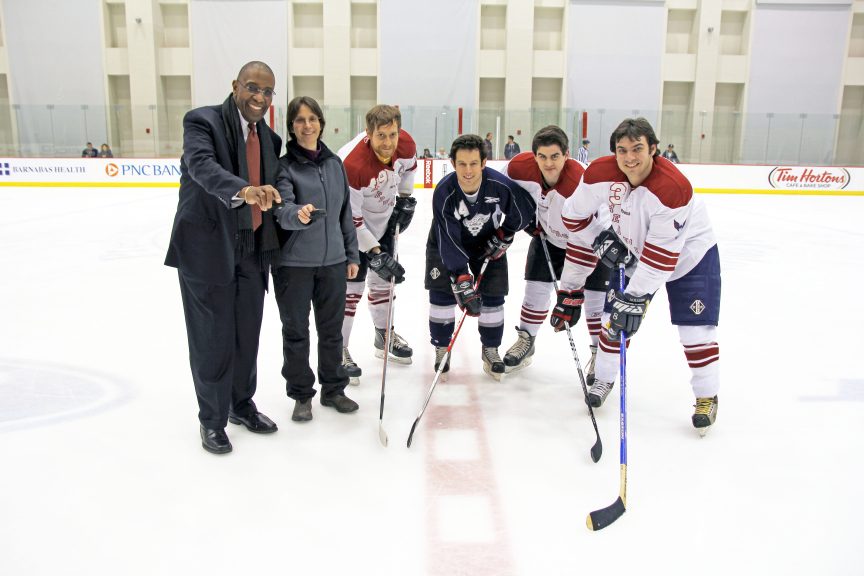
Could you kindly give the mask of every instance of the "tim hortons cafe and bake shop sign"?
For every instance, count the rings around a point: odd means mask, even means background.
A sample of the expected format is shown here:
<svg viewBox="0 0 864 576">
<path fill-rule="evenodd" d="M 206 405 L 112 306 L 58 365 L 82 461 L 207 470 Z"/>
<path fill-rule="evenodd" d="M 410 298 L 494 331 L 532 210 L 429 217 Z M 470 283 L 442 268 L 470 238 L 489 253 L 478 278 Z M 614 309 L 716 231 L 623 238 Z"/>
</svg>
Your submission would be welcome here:
<svg viewBox="0 0 864 576">
<path fill-rule="evenodd" d="M 769 182 L 773 188 L 783 189 L 820 190 L 844 190 L 850 183 L 850 174 L 847 169 L 839 167 L 802 167 L 774 167 L 769 174 Z"/>
</svg>

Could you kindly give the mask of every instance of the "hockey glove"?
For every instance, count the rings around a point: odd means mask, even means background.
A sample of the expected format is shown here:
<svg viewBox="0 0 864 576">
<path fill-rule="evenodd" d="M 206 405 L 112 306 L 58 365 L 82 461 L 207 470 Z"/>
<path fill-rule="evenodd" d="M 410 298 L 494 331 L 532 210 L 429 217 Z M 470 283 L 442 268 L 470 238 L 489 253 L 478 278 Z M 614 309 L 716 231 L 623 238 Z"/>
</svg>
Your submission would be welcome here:
<svg viewBox="0 0 864 576">
<path fill-rule="evenodd" d="M 618 236 L 611 227 L 602 231 L 593 242 L 592 247 L 594 252 L 594 256 L 598 258 L 600 264 L 609 269 L 617 268 L 619 264 L 623 262 L 626 266 L 630 263 L 632 256 L 625 245 L 620 240 Z"/>
<path fill-rule="evenodd" d="M 551 325 L 558 331 L 564 328 L 564 322 L 572 326 L 577 323 L 581 315 L 581 309 L 584 302 L 584 292 L 581 290 L 574 290 L 569 292 L 565 290 L 559 290 L 557 293 L 557 303 L 554 308 L 550 320 Z"/>
<path fill-rule="evenodd" d="M 473 280 L 471 274 L 463 274 L 457 277 L 451 275 L 451 285 L 454 295 L 461 310 L 466 311 L 469 316 L 476 317 L 480 317 L 481 307 L 481 297 L 474 291 L 473 284 Z"/>
<path fill-rule="evenodd" d="M 540 236 L 544 231 L 541 225 L 537 219 L 532 219 L 528 226 L 523 230 L 527 233 L 532 236 Z"/>
<path fill-rule="evenodd" d="M 402 265 L 395 260 L 384 250 L 376 254 L 369 254 L 368 265 L 375 273 L 385 281 L 390 281 L 392 277 L 397 285 L 404 281 L 404 275 L 405 271 Z"/>
<path fill-rule="evenodd" d="M 608 297 L 612 299 L 612 310 L 607 328 L 607 339 L 611 342 L 620 341 L 620 332 L 625 331 L 628 338 L 633 336 L 639 329 L 651 299 L 652 295 L 648 294 L 637 296 L 626 294 L 616 289 L 613 294 L 611 290 Z"/>
<path fill-rule="evenodd" d="M 393 211 L 388 222 L 388 230 L 391 234 L 395 232 L 398 223 L 401 233 L 407 229 L 413 218 L 417 202 L 416 198 L 410 196 L 406 197 L 398 196 L 396 199 Z"/>
<path fill-rule="evenodd" d="M 512 233 L 506 233 L 500 228 L 496 229 L 495 233 L 487 242 L 485 249 L 485 255 L 491 260 L 495 260 L 501 257 L 513 242 L 514 236 Z"/>
</svg>

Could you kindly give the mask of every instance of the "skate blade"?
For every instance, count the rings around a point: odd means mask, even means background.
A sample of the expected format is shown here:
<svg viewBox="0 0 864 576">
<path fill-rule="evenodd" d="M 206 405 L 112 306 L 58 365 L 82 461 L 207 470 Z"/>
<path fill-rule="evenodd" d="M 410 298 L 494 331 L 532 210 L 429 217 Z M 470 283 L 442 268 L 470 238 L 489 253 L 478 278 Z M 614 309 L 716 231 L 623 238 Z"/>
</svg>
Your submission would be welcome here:
<svg viewBox="0 0 864 576">
<path fill-rule="evenodd" d="M 410 365 L 414 362 L 411 357 L 403 358 L 397 357 L 391 354 L 388 359 L 389 362 L 394 363 L 405 365 Z M 376 349 L 375 352 L 375 357 L 380 359 L 384 359 L 384 351 Z"/>
<path fill-rule="evenodd" d="M 706 426 L 708 427 L 703 427 L 697 429 L 700 435 L 700 437 L 705 437 L 711 427 L 712 426 Z"/>
<path fill-rule="evenodd" d="M 359 377 L 349 377 L 349 384 L 355 386 L 359 386 L 360 382 Z"/>
<path fill-rule="evenodd" d="M 492 372 L 490 367 L 484 364 L 483 368 L 485 372 L 498 382 L 500 382 L 502 377 L 505 374 Z"/>
<path fill-rule="evenodd" d="M 505 366 L 505 374 L 510 374 L 521 370 L 525 368 L 531 364 L 533 360 L 533 357 L 529 357 L 524 359 L 522 363 L 516 366 L 511 367 Z"/>
</svg>

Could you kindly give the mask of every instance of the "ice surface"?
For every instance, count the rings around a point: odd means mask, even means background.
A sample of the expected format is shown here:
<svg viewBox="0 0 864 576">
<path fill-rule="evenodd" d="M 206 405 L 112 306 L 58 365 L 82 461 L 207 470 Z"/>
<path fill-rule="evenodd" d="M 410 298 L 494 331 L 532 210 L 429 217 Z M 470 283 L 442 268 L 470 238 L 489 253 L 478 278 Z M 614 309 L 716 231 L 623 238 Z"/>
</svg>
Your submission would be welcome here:
<svg viewBox="0 0 864 576">
<path fill-rule="evenodd" d="M 217 458 L 201 449 L 176 270 L 162 266 L 176 205 L 174 189 L 3 189 L 0 319 L 0 574 L 349 574 L 404 575 L 741 574 L 864 574 L 864 497 L 861 490 L 864 401 L 862 275 L 864 197 L 704 196 L 718 237 L 723 273 L 723 298 L 719 338 L 722 374 L 718 422 L 703 440 L 690 424 L 693 402 L 686 363 L 661 290 L 628 354 L 629 485 L 627 513 L 610 528 L 594 534 L 584 526 L 588 512 L 612 504 L 619 492 L 617 387 L 597 416 L 605 452 L 597 465 L 589 458 L 594 436 L 565 336 L 542 327 L 533 365 L 496 383 L 482 371 L 476 320 L 468 319 L 456 344 L 448 383 L 439 383 L 410 450 L 404 444 L 433 376 L 434 350 L 428 342 L 427 295 L 421 283 L 432 190 L 418 190 L 418 214 L 399 244 L 408 279 L 397 291 L 396 328 L 415 350 L 413 366 L 389 365 L 384 423 L 391 445 L 384 449 L 377 438 L 381 361 L 374 358 L 372 325 L 364 298 L 356 317 L 350 352 L 364 371 L 360 386 L 345 390 L 362 408 L 347 416 L 314 403 L 312 423 L 294 424 L 282 377 L 280 323 L 274 300 L 268 294 L 261 340 L 257 405 L 281 427 L 275 435 L 259 436 L 229 424 L 234 453 Z M 527 236 L 521 234 L 509 253 L 511 275 L 502 355 L 516 338 Z M 589 357 L 587 330 L 582 322 L 574 330 L 583 364 Z"/>
</svg>

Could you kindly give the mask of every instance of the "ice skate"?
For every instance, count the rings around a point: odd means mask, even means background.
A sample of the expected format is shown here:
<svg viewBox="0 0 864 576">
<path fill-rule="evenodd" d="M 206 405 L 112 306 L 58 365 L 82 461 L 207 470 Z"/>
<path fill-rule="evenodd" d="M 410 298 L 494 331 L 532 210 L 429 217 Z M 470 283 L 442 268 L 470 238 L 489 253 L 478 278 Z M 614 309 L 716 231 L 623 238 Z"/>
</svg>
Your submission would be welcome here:
<svg viewBox="0 0 864 576">
<path fill-rule="evenodd" d="M 585 375 L 586 379 L 586 385 L 589 387 L 593 386 L 595 379 L 595 364 L 598 347 L 596 346 L 590 346 L 591 354 L 591 358 L 586 367 Z"/>
<path fill-rule="evenodd" d="M 389 361 L 406 365 L 412 364 L 412 359 L 413 351 L 408 345 L 406 341 L 391 328 L 390 339 L 390 348 Z M 375 336 L 374 345 L 376 349 L 375 354 L 377 358 L 384 358 L 384 345 L 385 333 L 384 329 L 375 328 Z"/>
<path fill-rule="evenodd" d="M 482 352 L 483 364 L 483 368 L 486 373 L 493 377 L 496 381 L 500 381 L 505 371 L 505 366 L 499 355 L 498 351 L 496 347 L 483 347 Z"/>
<path fill-rule="evenodd" d="M 716 395 L 712 398 L 697 398 L 696 409 L 692 417 L 693 426 L 699 431 L 701 437 L 705 436 L 710 428 L 715 422 L 718 409 L 718 398 Z"/>
<path fill-rule="evenodd" d="M 531 336 L 527 331 L 516 327 L 518 339 L 510 348 L 504 356 L 505 372 L 508 374 L 522 369 L 531 364 L 535 350 L 534 344 L 535 336 Z"/>
<path fill-rule="evenodd" d="M 436 374 L 440 366 L 441 361 L 446 353 L 447 349 L 446 347 L 439 347 L 435 346 L 435 364 L 434 366 Z M 448 374 L 450 365 L 450 358 L 448 358 L 441 375 L 440 380 L 446 382 L 448 378 Z"/>
<path fill-rule="evenodd" d="M 589 389 L 587 400 L 593 408 L 600 408 L 614 387 L 614 383 L 608 383 L 597 380 L 595 380 L 593 386 Z"/>
<path fill-rule="evenodd" d="M 360 384 L 359 378 L 362 374 L 362 370 L 353 360 L 347 348 L 343 348 L 343 357 L 342 364 L 349 378 L 349 384 L 356 386 Z"/>
</svg>

